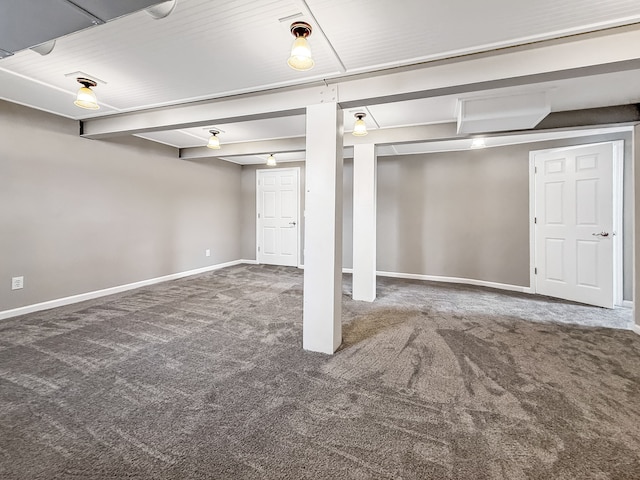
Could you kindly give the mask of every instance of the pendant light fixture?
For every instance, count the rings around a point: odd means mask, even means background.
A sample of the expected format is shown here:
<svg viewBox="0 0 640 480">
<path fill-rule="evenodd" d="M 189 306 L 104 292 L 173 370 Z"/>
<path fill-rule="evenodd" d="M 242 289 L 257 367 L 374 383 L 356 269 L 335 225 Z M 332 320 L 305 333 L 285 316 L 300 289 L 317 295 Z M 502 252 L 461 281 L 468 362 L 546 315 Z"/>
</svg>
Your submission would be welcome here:
<svg viewBox="0 0 640 480">
<path fill-rule="evenodd" d="M 354 114 L 356 120 L 354 124 L 354 128 L 352 134 L 352 135 L 357 136 L 366 136 L 368 133 L 366 127 L 365 121 L 362 119 L 367 115 L 363 112 L 359 112 Z"/>
<path fill-rule="evenodd" d="M 97 99 L 95 94 L 90 87 L 94 87 L 98 84 L 93 80 L 81 77 L 77 78 L 77 80 L 82 86 L 77 93 L 77 97 L 74 103 L 77 106 L 85 109 L 96 110 L 100 108 L 97 102 Z"/>
<path fill-rule="evenodd" d="M 276 166 L 277 164 L 275 157 L 273 154 L 270 154 L 267 158 L 266 166 Z"/>
<path fill-rule="evenodd" d="M 207 147 L 211 149 L 221 149 L 219 137 L 216 136 L 221 132 L 217 130 L 210 130 L 211 136 L 208 142 Z"/>
<path fill-rule="evenodd" d="M 305 22 L 299 21 L 291 24 L 290 31 L 295 37 L 291 51 L 291 54 L 287 62 L 292 69 L 299 71 L 305 71 L 313 68 L 314 64 L 311 54 L 311 50 L 307 38 L 311 34 L 312 30 L 311 25 Z"/>
</svg>

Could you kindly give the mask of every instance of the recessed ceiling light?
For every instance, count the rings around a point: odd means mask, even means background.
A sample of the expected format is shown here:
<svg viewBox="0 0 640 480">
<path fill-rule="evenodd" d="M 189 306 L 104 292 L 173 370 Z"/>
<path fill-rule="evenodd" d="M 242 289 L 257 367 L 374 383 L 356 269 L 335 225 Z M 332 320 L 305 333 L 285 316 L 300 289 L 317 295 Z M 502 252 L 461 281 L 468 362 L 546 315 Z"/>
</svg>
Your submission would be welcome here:
<svg viewBox="0 0 640 480">
<path fill-rule="evenodd" d="M 483 137 L 477 137 L 475 138 L 474 138 L 470 147 L 472 149 L 476 149 L 485 148 L 486 146 L 485 141 Z"/>
</svg>

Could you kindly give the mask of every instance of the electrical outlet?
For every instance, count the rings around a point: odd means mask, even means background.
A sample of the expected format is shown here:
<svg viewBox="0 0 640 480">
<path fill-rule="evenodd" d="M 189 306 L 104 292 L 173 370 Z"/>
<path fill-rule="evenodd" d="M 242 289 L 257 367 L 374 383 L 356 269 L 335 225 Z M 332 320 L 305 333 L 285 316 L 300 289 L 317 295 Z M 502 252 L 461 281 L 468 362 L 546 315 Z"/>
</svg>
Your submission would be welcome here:
<svg viewBox="0 0 640 480">
<path fill-rule="evenodd" d="M 24 286 L 24 279 L 23 275 L 18 277 L 12 277 L 12 290 L 22 289 Z"/>
<path fill-rule="evenodd" d="M 211 251 L 210 249 L 206 249 L 205 251 L 205 255 L 206 257 L 210 257 L 211 255 Z"/>
</svg>

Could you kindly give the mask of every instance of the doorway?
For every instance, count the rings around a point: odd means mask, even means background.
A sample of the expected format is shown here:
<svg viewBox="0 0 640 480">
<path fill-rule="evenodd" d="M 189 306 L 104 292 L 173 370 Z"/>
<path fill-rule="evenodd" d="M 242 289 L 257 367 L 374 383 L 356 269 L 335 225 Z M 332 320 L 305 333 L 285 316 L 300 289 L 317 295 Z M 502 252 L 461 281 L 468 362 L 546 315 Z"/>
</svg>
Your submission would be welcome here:
<svg viewBox="0 0 640 480">
<path fill-rule="evenodd" d="M 534 293 L 610 308 L 622 303 L 622 185 L 623 141 L 617 141 L 530 152 L 531 180 L 530 184 L 531 246 L 531 288 Z"/>
<path fill-rule="evenodd" d="M 256 256 L 258 263 L 263 264 L 293 266 L 299 266 L 300 232 L 299 212 L 300 208 L 300 193 L 299 189 L 300 175 L 299 167 L 293 168 L 261 169 L 256 171 L 256 210 L 257 214 L 256 223 Z"/>
</svg>

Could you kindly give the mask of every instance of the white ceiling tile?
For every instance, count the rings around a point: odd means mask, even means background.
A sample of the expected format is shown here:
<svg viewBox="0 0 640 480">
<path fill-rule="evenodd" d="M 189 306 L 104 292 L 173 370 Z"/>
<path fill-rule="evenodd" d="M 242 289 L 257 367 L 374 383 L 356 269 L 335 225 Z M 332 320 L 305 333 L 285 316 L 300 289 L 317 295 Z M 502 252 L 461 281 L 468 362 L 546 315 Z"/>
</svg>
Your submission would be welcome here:
<svg viewBox="0 0 640 480">
<path fill-rule="evenodd" d="M 258 165 L 262 164 L 266 165 L 268 154 L 262 155 L 243 155 L 227 157 L 229 156 L 221 156 L 220 158 L 224 160 L 243 165 Z M 276 153 L 274 154 L 277 164 L 294 162 L 305 161 L 305 152 L 287 152 L 285 153 Z"/>
<path fill-rule="evenodd" d="M 142 138 L 172 146 L 178 148 L 196 147 L 206 145 L 207 141 L 198 139 L 180 130 L 171 130 L 173 131 L 150 132 L 136 135 Z"/>
<path fill-rule="evenodd" d="M 341 58 L 349 70 L 367 70 L 375 66 L 405 65 L 428 59 L 441 58 L 530 42 L 640 21 L 640 3 L 635 0 L 564 0 L 560 2 L 553 0 L 524 1 L 502 0 L 483 1 L 451 0 L 444 2 L 417 0 L 403 0 L 399 2 L 384 0 L 306 0 L 308 4 Z"/>
<path fill-rule="evenodd" d="M 349 0 L 230 0 L 222 3 L 209 0 L 179 0 L 175 11 L 165 19 L 155 20 L 142 11 L 60 38 L 51 54 L 42 56 L 28 49 L 0 61 L 0 98 L 77 119 L 219 97 L 289 85 L 322 85 L 321 80 L 341 75 L 332 47 L 347 67 L 346 75 L 387 66 L 405 66 L 429 59 L 446 57 L 614 26 L 640 22 L 640 3 L 636 0 L 577 0 L 521 2 L 511 0 L 427 2 L 423 0 Z M 548 93 L 552 111 L 557 111 L 640 102 L 640 71 L 631 71 L 473 93 L 459 98 L 543 90 Z M 455 121 L 457 95 L 369 106 L 365 109 L 349 109 L 344 112 L 345 131 L 352 131 L 355 110 L 365 110 L 367 127 L 372 129 Z M 305 132 L 305 117 L 297 116 L 211 126 L 223 130 L 222 144 L 302 136 Z M 313 24 L 314 32 L 309 39 L 317 66 L 308 72 L 295 72 L 285 64 L 293 38 L 280 19 L 300 13 Z M 74 78 L 64 75 L 79 70 L 105 81 L 94 89 L 102 108 L 95 112 L 80 110 L 72 104 L 78 85 Z M 199 128 L 141 134 L 142 137 L 182 148 L 204 145 L 209 135 L 207 129 Z"/>
<path fill-rule="evenodd" d="M 428 98 L 416 100 L 369 106 L 369 110 L 381 128 L 449 122 L 456 118 L 456 108 L 457 96 L 443 96 L 445 97 Z"/>
<path fill-rule="evenodd" d="M 142 11 L 59 39 L 53 52 L 45 57 L 28 50 L 3 60 L 0 67 L 55 87 L 72 90 L 75 86 L 63 74 L 75 70 L 88 71 L 109 83 L 96 89 L 102 101 L 122 110 L 132 109 L 227 95 L 233 93 L 295 83 L 307 78 L 321 77 L 336 72 L 334 56 L 322 41 L 312 42 L 316 66 L 311 72 L 296 72 L 286 65 L 293 37 L 281 28 L 279 19 L 300 11 L 296 3 L 288 0 L 215 2 L 204 0 L 181 0 L 172 14 L 165 19 L 155 20 Z"/>
<path fill-rule="evenodd" d="M 84 119 L 116 112 L 113 108 L 100 103 L 100 110 L 88 110 L 77 107 L 73 103 L 80 85 L 74 79 L 69 81 L 74 84 L 73 89 L 65 90 L 66 89 L 44 87 L 40 84 L 22 76 L 17 76 L 0 68 L 0 98 L 24 105 L 32 107 L 69 118 Z M 34 55 L 39 55 L 33 52 Z"/>
<path fill-rule="evenodd" d="M 633 127 L 614 127 L 612 128 L 596 128 L 580 130 L 546 132 L 484 137 L 486 148 L 509 145 L 521 144 L 558 139 L 571 138 L 577 138 L 587 136 L 610 133 L 631 131 Z M 379 156 L 394 155 L 405 155 L 456 151 L 471 150 L 472 139 L 462 139 L 428 142 L 421 142 L 405 144 L 392 145 L 396 153 L 391 153 L 387 150 L 379 151 Z"/>
</svg>

